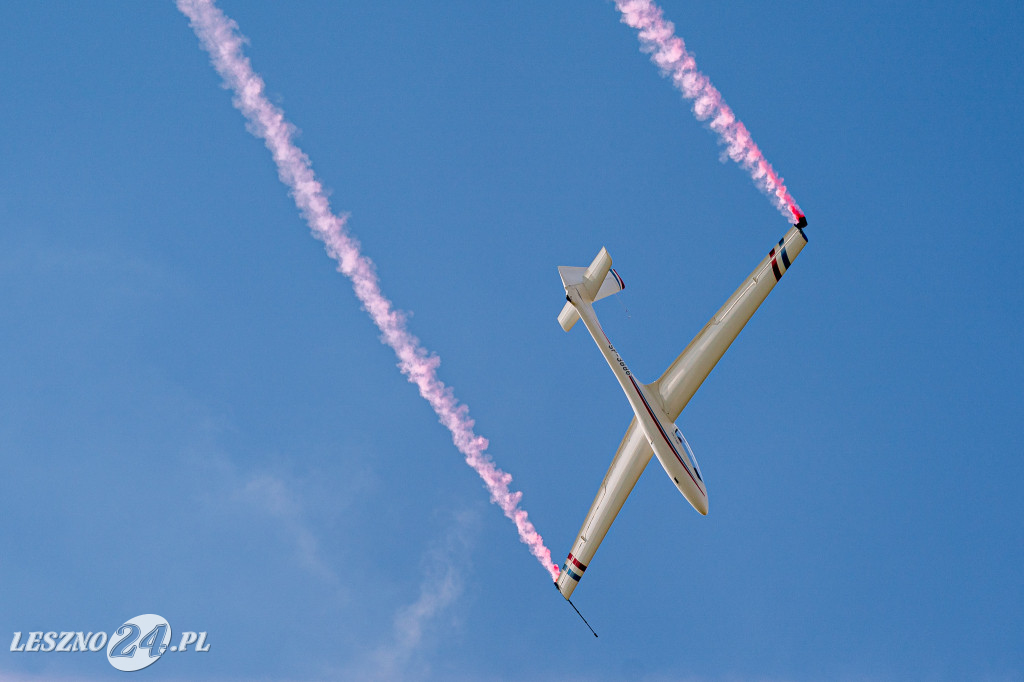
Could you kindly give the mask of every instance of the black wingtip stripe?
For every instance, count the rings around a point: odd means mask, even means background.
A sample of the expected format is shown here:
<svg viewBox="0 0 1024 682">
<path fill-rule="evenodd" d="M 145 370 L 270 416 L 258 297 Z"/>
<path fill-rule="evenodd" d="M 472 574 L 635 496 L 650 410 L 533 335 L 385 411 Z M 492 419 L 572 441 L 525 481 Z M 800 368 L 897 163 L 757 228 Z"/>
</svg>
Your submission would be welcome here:
<svg viewBox="0 0 1024 682">
<path fill-rule="evenodd" d="M 775 256 L 776 252 L 775 247 L 770 251 L 769 255 L 771 258 L 771 264 L 774 275 L 777 283 L 781 278 L 782 274 L 778 266 L 777 261 Z"/>
</svg>

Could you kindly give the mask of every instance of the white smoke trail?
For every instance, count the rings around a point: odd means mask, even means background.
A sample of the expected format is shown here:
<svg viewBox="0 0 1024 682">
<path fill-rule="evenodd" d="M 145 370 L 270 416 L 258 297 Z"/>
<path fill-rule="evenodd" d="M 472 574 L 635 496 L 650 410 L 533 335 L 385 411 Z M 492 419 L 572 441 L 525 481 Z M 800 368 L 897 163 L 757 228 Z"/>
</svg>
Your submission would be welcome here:
<svg viewBox="0 0 1024 682">
<path fill-rule="evenodd" d="M 692 100 L 694 114 L 701 122 L 710 119 L 709 125 L 726 147 L 725 153 L 749 172 L 756 186 L 765 193 L 780 212 L 793 223 L 804 215 L 787 189 L 783 180 L 766 160 L 747 130 L 724 101 L 721 94 L 697 68 L 693 55 L 688 52 L 682 39 L 674 35 L 674 23 L 664 20 L 662 9 L 649 0 L 616 0 L 616 6 L 622 15 L 622 22 L 638 30 L 642 51 L 652 53 L 651 59 L 687 100 Z"/>
<path fill-rule="evenodd" d="M 399 360 L 399 367 L 433 408 L 443 425 L 451 432 L 454 444 L 484 481 L 492 500 L 516 525 L 520 538 L 555 580 L 559 569 L 551 560 L 551 553 L 519 504 L 523 493 L 510 490 L 511 476 L 497 467 L 487 453 L 488 441 L 473 431 L 474 421 L 468 416 L 468 408 L 455 398 L 451 389 L 437 378 L 438 357 L 429 353 L 407 329 L 404 314 L 394 310 L 391 302 L 382 294 L 372 261 L 360 252 L 360 244 L 346 231 L 346 219 L 332 213 L 327 197 L 306 156 L 292 140 L 295 129 L 285 118 L 282 110 L 270 103 L 264 93 L 264 81 L 253 70 L 241 47 L 246 39 L 237 32 L 238 26 L 209 0 L 177 0 L 178 9 L 189 18 L 190 24 L 227 87 L 234 93 L 233 104 L 247 119 L 250 132 L 264 140 L 274 159 L 280 179 L 286 186 L 315 237 L 324 242 L 327 252 L 338 264 L 338 270 L 348 277 L 361 303 L 381 332 L 381 340 L 392 348 Z"/>
</svg>

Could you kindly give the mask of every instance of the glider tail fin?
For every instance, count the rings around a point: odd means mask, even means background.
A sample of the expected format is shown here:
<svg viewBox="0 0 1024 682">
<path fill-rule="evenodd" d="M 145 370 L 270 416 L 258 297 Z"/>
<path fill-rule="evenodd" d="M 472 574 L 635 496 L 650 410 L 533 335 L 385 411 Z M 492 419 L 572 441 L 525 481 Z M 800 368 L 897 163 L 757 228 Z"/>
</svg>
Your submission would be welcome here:
<svg viewBox="0 0 1024 682">
<path fill-rule="evenodd" d="M 601 299 L 624 289 L 624 282 L 615 270 L 611 269 L 612 260 L 606 249 L 603 247 L 589 267 L 558 266 L 558 270 L 564 287 L 576 286 L 581 294 L 591 302 Z M 579 314 L 571 302 L 567 302 L 558 316 L 558 320 L 564 331 L 569 331 L 580 318 Z"/>
</svg>

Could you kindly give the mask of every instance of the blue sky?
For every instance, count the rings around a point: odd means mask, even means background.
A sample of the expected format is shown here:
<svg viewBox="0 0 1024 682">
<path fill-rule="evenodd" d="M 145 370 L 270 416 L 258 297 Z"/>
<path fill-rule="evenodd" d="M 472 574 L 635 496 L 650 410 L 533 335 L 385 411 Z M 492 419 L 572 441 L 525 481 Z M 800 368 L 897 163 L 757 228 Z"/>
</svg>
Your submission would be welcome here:
<svg viewBox="0 0 1024 682">
<path fill-rule="evenodd" d="M 169 656 L 134 676 L 153 679 L 281 679 L 1006 680 L 1024 677 L 1022 442 L 1021 142 L 1024 9 L 1017 3 L 664 3 L 667 16 L 808 213 L 810 243 L 680 418 L 709 484 L 710 515 L 697 516 L 653 463 L 637 486 L 573 597 L 602 637 L 591 638 L 465 464 L 307 228 L 173 3 L 11 4 L 2 6 L 0 185 L 0 458 L 0 636 L 30 630 L 112 630 L 139 613 L 163 614 L 175 630 L 208 630 L 210 653 Z M 251 41 L 247 51 L 341 211 L 415 334 L 442 359 L 440 375 L 466 404 L 558 560 L 565 555 L 630 418 L 629 407 L 584 331 L 562 332 L 554 319 L 563 302 L 556 265 L 584 265 L 606 245 L 628 289 L 598 306 L 607 331 L 640 378 L 654 380 L 787 227 L 737 167 L 719 162 L 715 140 L 643 54 L 611 3 L 222 3 Z M 12 653 L 0 646 L 0 680 L 105 679 L 113 670 L 101 654 Z"/>
</svg>

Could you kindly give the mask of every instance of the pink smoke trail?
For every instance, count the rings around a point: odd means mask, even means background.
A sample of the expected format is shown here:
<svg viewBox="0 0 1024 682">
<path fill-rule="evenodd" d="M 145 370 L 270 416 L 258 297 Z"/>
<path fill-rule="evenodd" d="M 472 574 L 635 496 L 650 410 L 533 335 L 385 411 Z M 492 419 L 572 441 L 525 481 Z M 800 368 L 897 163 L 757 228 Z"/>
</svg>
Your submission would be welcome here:
<svg viewBox="0 0 1024 682">
<path fill-rule="evenodd" d="M 315 237 L 324 242 L 327 253 L 338 263 L 338 270 L 351 280 L 356 295 L 382 334 L 381 338 L 397 355 L 401 371 L 429 403 L 452 436 L 453 443 L 483 480 L 493 502 L 515 523 L 521 540 L 556 581 L 559 571 L 542 539 L 519 504 L 523 493 L 510 490 L 511 476 L 497 467 L 487 453 L 488 441 L 473 431 L 474 421 L 468 416 L 468 408 L 454 397 L 452 389 L 437 378 L 438 356 L 429 353 L 407 329 L 405 318 L 382 293 L 373 262 L 360 252 L 360 245 L 346 230 L 346 218 L 332 214 L 326 194 L 312 169 L 309 159 L 293 141 L 294 126 L 285 119 L 283 111 L 269 102 L 264 93 L 265 85 L 241 50 L 246 39 L 237 32 L 238 26 L 209 0 L 177 0 L 178 9 L 189 18 L 190 24 L 227 88 L 234 92 L 233 105 L 247 118 L 249 131 L 264 140 L 274 159 L 280 179 L 286 186 Z"/>
<path fill-rule="evenodd" d="M 674 35 L 674 23 L 664 20 L 662 9 L 649 0 L 616 0 L 616 6 L 622 15 L 622 22 L 638 30 L 642 51 L 652 54 L 651 59 L 687 100 L 693 100 L 693 113 L 699 121 L 710 121 L 709 125 L 726 147 L 725 153 L 749 172 L 756 186 L 765 193 L 780 212 L 792 222 L 798 222 L 804 215 L 787 189 L 783 180 L 766 160 L 747 130 L 724 101 L 721 94 L 697 68 L 694 57 L 687 51 L 683 40 Z"/>
</svg>

